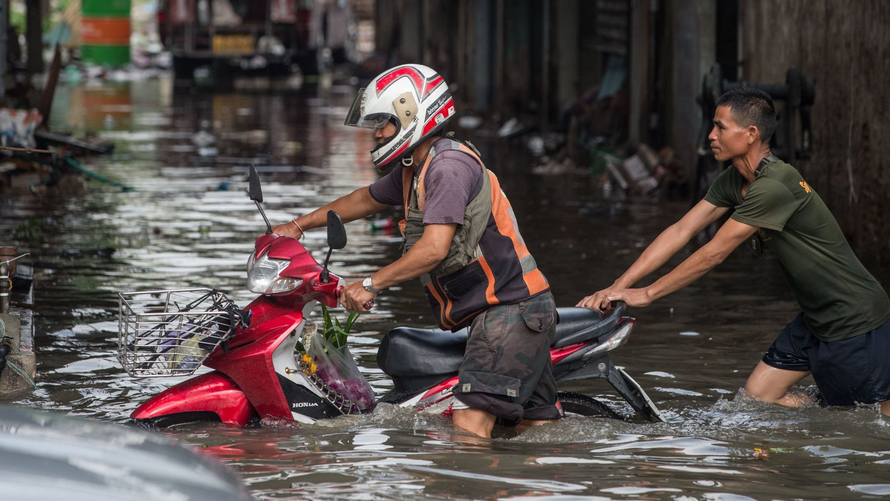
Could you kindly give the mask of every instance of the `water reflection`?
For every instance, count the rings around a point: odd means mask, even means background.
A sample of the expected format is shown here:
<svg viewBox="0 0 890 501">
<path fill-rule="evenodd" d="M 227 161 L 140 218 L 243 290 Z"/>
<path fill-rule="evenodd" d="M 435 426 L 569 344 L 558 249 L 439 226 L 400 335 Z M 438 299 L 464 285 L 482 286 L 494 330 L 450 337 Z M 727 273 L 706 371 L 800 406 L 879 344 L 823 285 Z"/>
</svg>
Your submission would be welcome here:
<svg viewBox="0 0 890 501">
<path fill-rule="evenodd" d="M 470 442 L 453 433 L 449 420 L 382 405 L 371 415 L 345 417 L 308 426 L 268 421 L 244 431 L 217 425 L 193 426 L 166 431 L 233 465 L 260 499 L 413 499 L 417 498 L 532 499 L 813 499 L 890 494 L 890 428 L 874 408 L 834 409 L 783 409 L 738 396 L 747 374 L 797 308 L 773 260 L 736 253 L 706 278 L 647 309 L 634 311 L 638 326 L 629 343 L 616 352 L 614 359 L 648 389 L 669 420 L 658 424 L 573 418 L 536 428 L 516 437 L 503 430 L 495 440 Z M 86 117 L 81 113 L 102 88 L 59 88 L 52 127 L 95 129 L 117 146 L 114 157 L 84 159 L 89 168 L 138 188 L 132 193 L 94 184 L 83 198 L 47 201 L 22 192 L 2 208 L 0 232 L 7 235 L 29 217 L 42 221 L 41 240 L 18 244 L 35 252 L 39 389 L 17 403 L 123 423 L 136 405 L 181 379 L 129 379 L 115 361 L 117 291 L 209 285 L 229 293 L 242 306 L 254 297 L 245 290 L 244 264 L 256 237 L 264 230 L 262 219 L 245 195 L 247 165 L 255 162 L 262 177 L 268 217 L 283 222 L 378 179 L 368 158 L 371 136 L 340 125 L 353 88 L 309 89 L 299 94 L 179 94 L 163 79 L 127 84 L 127 119 L 100 105 Z M 684 212 L 685 204 L 663 204 L 650 200 L 603 201 L 586 175 L 531 176 L 521 144 L 497 142 L 473 138 L 511 198 L 526 238 L 562 306 L 611 283 L 617 270 L 627 267 L 654 235 Z M 381 295 L 373 313 L 362 316 L 351 342 L 361 369 L 379 394 L 392 386 L 374 362 L 380 334 L 398 324 L 427 326 L 433 323 L 419 285 L 408 284 Z M 398 257 L 399 239 L 373 230 L 366 220 L 348 225 L 349 246 L 334 255 L 332 269 L 354 281 Z M 564 389 L 592 394 L 627 413 L 626 405 L 603 384 L 589 380 L 566 385 Z M 325 253 L 323 230 L 308 233 L 305 244 L 318 259 Z M 111 256 L 93 250 L 114 247 Z M 122 100 L 119 87 L 107 92 Z M 395 208 L 382 216 L 399 217 Z M 62 256 L 69 248 L 84 252 Z M 668 266 L 686 257 L 681 252 Z"/>
</svg>

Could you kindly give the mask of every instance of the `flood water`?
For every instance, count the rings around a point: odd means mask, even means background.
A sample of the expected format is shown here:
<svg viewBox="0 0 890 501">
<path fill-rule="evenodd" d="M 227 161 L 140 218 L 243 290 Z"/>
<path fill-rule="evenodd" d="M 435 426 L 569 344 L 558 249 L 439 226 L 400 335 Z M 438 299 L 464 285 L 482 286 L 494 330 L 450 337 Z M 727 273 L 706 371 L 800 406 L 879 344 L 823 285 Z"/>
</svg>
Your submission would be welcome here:
<svg viewBox="0 0 890 501">
<path fill-rule="evenodd" d="M 601 500 L 890 499 L 890 425 L 875 408 L 825 409 L 813 406 L 793 410 L 753 402 L 738 393 L 748 374 L 798 308 L 774 259 L 740 249 L 715 271 L 684 290 L 632 313 L 639 320 L 628 344 L 612 353 L 614 361 L 637 379 L 669 419 L 666 424 L 573 417 L 514 436 L 502 429 L 492 441 L 469 441 L 453 433 L 449 420 L 381 405 L 372 415 L 334 419 L 313 425 L 267 423 L 243 430 L 208 424 L 164 431 L 217 457 L 237 471 L 258 499 L 582 499 Z M 95 130 L 116 145 L 114 156 L 82 158 L 86 167 L 136 188 L 130 192 L 92 181 L 84 194 L 37 196 L 20 190 L 1 205 L 0 234 L 5 245 L 18 226 L 36 219 L 37 237 L 13 242 L 34 255 L 38 389 L 13 403 L 122 424 L 136 406 L 180 379 L 130 379 L 116 361 L 118 291 L 192 287 L 217 287 L 243 305 L 254 297 L 246 289 L 245 264 L 255 238 L 264 231 L 263 220 L 245 194 L 247 166 L 255 161 L 261 173 L 268 217 L 280 223 L 376 180 L 379 175 L 369 160 L 370 134 L 340 125 L 356 89 L 350 86 L 310 87 L 291 93 L 222 93 L 178 91 L 164 78 L 125 83 L 60 87 L 52 116 L 53 129 Z M 687 205 L 644 199 L 605 199 L 586 174 L 545 176 L 531 174 L 532 161 L 524 145 L 472 135 L 511 200 L 526 241 L 548 279 L 560 306 L 572 306 L 582 297 L 610 284 L 660 231 L 682 215 Z M 409 283 L 381 294 L 372 313 L 362 316 L 349 340 L 360 366 L 379 394 L 392 385 L 376 367 L 375 356 L 381 334 L 396 325 L 430 326 L 434 323 L 418 283 Z M 332 269 L 352 282 L 397 258 L 400 241 L 391 234 L 373 231 L 368 220 L 348 224 L 349 246 L 333 254 Z M 631 411 L 603 382 L 587 381 L 561 387 L 600 398 L 626 415 Z M 305 244 L 319 260 L 326 251 L 323 229 L 309 232 Z M 691 245 L 668 264 L 676 265 L 695 248 Z M 115 248 L 110 257 L 96 249 Z M 395 208 L 381 217 L 398 217 Z"/>
</svg>

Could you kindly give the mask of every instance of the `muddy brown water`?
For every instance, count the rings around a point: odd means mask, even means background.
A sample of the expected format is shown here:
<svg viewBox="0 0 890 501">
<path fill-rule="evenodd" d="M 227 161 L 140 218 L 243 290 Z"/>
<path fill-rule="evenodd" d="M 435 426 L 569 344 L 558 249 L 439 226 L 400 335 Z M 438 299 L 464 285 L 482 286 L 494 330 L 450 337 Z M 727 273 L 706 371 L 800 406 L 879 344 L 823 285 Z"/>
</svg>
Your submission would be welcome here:
<svg viewBox="0 0 890 501">
<path fill-rule="evenodd" d="M 372 415 L 334 419 L 312 425 L 269 423 L 243 430 L 208 424 L 164 431 L 223 460 L 239 473 L 258 499 L 664 499 L 687 500 L 800 499 L 890 499 L 890 425 L 873 407 L 784 409 L 747 400 L 738 393 L 751 369 L 797 308 L 774 259 L 738 250 L 718 269 L 686 289 L 632 313 L 639 320 L 628 344 L 613 353 L 613 359 L 638 380 L 667 416 L 668 423 L 623 422 L 574 417 L 515 436 L 502 429 L 494 440 L 473 442 L 453 434 L 449 420 L 382 405 Z M 379 178 L 369 160 L 370 134 L 341 126 L 354 88 L 336 85 L 285 94 L 179 92 L 165 79 L 60 87 L 53 112 L 54 129 L 97 130 L 117 147 L 113 157 L 83 159 L 87 167 L 137 188 L 132 193 L 92 182 L 84 195 L 36 197 L 24 191 L 15 192 L 0 205 L 2 240 L 34 253 L 39 387 L 15 404 L 121 423 L 138 404 L 180 380 L 128 378 L 116 361 L 117 291 L 206 286 L 224 290 L 243 305 L 253 297 L 245 288 L 245 262 L 264 223 L 246 195 L 246 165 L 259 163 L 269 218 L 279 223 Z M 477 143 L 513 203 L 523 234 L 562 307 L 608 284 L 633 261 L 658 232 L 681 216 L 686 204 L 639 199 L 605 199 L 587 175 L 534 176 L 525 146 L 476 135 Z M 362 316 L 350 341 L 361 368 L 379 394 L 392 385 L 374 361 L 381 334 L 399 323 L 426 327 L 434 323 L 418 284 L 410 283 L 381 294 L 373 313 Z M 334 254 L 332 269 L 354 281 L 398 257 L 399 239 L 360 221 L 348 225 L 349 246 Z M 564 389 L 595 395 L 626 415 L 631 411 L 604 383 L 593 381 L 568 384 Z M 323 230 L 309 233 L 306 245 L 319 259 L 325 251 Z M 35 239 L 8 237 L 29 219 L 37 221 Z M 669 265 L 675 265 L 696 248 L 690 244 Z M 117 249 L 111 257 L 89 251 L 109 247 Z"/>
</svg>

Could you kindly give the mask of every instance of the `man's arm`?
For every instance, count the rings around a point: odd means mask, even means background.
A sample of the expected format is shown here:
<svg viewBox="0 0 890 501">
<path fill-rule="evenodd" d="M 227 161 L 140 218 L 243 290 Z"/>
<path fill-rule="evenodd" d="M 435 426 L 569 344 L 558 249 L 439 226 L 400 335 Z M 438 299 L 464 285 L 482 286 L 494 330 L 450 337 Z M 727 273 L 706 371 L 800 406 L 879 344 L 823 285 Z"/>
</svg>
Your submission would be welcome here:
<svg viewBox="0 0 890 501">
<path fill-rule="evenodd" d="M 613 283 L 613 288 L 628 288 L 663 265 L 677 252 L 681 249 L 696 235 L 709 225 L 720 218 L 729 209 L 725 207 L 718 207 L 703 199 L 689 211 L 679 221 L 662 232 L 646 249 L 633 265 L 620 277 Z"/>
<path fill-rule="evenodd" d="M 730 219 L 724 224 L 711 241 L 700 249 L 669 273 L 646 288 L 613 290 L 600 299 L 601 303 L 590 306 L 599 309 L 608 308 L 610 301 L 624 301 L 631 306 L 645 306 L 658 299 L 687 286 L 724 261 L 734 249 L 756 232 L 759 228 Z"/>
<path fill-rule="evenodd" d="M 327 214 L 331 209 L 338 213 L 344 222 L 350 222 L 381 211 L 386 205 L 376 201 L 371 195 L 369 187 L 363 187 L 320 208 L 308 214 L 298 217 L 297 221 L 302 230 L 306 230 L 327 225 Z M 290 236 L 296 238 L 301 237 L 301 230 L 292 221 L 272 227 L 273 233 L 284 236 Z"/>
<path fill-rule="evenodd" d="M 447 256 L 457 225 L 451 222 L 450 224 L 427 224 L 420 239 L 399 259 L 371 275 L 373 287 L 381 290 L 405 281 L 413 279 L 431 271 Z M 341 303 L 348 311 L 367 311 L 364 305 L 375 297 L 364 289 L 361 283 L 356 282 L 347 286 L 341 295 Z"/>
<path fill-rule="evenodd" d="M 698 233 L 725 214 L 728 208 L 724 207 L 718 207 L 709 202 L 703 200 L 697 204 L 676 223 L 667 228 L 650 244 L 628 270 L 622 275 L 608 288 L 586 297 L 579 302 L 577 306 L 599 309 L 599 305 L 603 303 L 603 298 L 614 290 L 619 290 L 628 288 L 663 265 Z"/>
</svg>

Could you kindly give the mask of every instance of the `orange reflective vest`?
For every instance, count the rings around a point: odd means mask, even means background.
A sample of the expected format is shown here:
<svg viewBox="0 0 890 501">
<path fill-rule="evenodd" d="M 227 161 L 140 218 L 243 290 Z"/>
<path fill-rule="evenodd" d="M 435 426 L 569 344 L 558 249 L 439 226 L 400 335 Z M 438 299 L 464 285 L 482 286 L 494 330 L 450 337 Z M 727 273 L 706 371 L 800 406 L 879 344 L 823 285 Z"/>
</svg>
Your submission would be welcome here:
<svg viewBox="0 0 890 501">
<path fill-rule="evenodd" d="M 476 153 L 460 142 L 450 139 L 441 139 L 434 143 L 424 163 L 416 173 L 409 169 L 403 169 L 402 178 L 405 213 L 405 219 L 399 223 L 405 241 L 403 252 L 407 252 L 422 235 L 426 191 L 425 177 L 429 167 L 439 152 L 457 150 L 471 156 L 483 171 L 483 185 L 478 195 L 469 202 L 465 211 L 463 224 L 456 229 L 447 257 L 428 274 L 420 277 L 429 301 L 438 319 L 441 328 L 455 330 L 462 328 L 476 315 L 492 305 L 517 303 L 549 290 L 549 284 L 538 268 L 521 235 L 511 205 L 500 187 L 497 177 L 486 168 Z"/>
</svg>

